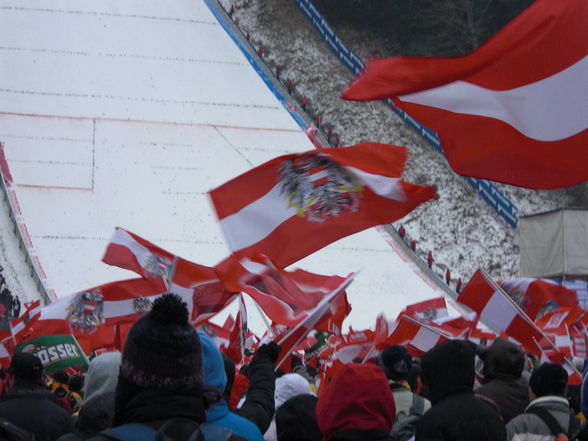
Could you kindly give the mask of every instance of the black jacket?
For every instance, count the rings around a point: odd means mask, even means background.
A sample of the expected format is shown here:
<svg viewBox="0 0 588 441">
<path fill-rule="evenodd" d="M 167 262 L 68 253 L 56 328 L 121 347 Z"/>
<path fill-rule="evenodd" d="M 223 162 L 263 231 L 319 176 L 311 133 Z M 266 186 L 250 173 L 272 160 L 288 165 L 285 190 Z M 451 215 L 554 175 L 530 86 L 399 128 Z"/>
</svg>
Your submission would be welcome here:
<svg viewBox="0 0 588 441">
<path fill-rule="evenodd" d="M 431 409 L 426 412 L 420 420 L 416 429 L 416 441 L 431 441 L 435 440 L 444 441 L 504 441 L 506 436 L 505 426 L 495 406 L 488 400 L 480 397 L 476 397 L 472 391 L 475 376 L 474 367 L 474 347 L 467 341 L 451 340 L 441 344 L 428 352 L 422 357 L 422 379 L 429 389 L 429 397 L 432 403 Z"/>
<path fill-rule="evenodd" d="M 498 338 L 487 352 L 484 362 L 484 375 L 483 386 L 476 390 L 477 394 L 487 397 L 495 402 L 506 424 L 513 418 L 523 412 L 529 403 L 528 382 L 521 377 L 524 368 L 525 354 L 518 346 L 504 339 Z"/>
<path fill-rule="evenodd" d="M 180 391 L 174 392 L 151 390 L 144 390 L 134 397 L 126 404 L 123 414 L 116 418 L 124 424 L 131 423 L 141 423 L 157 430 L 169 420 L 178 419 L 166 431 L 166 435 L 174 441 L 187 441 L 200 424 L 205 423 L 204 401 L 201 396 L 197 396 L 189 391 Z M 91 441 L 113 441 L 110 437 L 103 434 L 99 434 L 88 439 Z M 237 435 L 233 434 L 227 441 L 246 441 L 245 439 Z"/>
<path fill-rule="evenodd" d="M 73 418 L 66 410 L 57 404 L 55 397 L 52 393 L 41 385 L 30 383 L 17 383 L 12 389 L 7 392 L 0 402 L 0 416 L 25 430 L 34 434 L 36 441 L 54 441 L 61 436 L 71 431 L 73 427 Z"/>
<path fill-rule="evenodd" d="M 272 420 L 275 409 L 275 398 L 274 396 L 276 379 L 273 362 L 268 355 L 261 353 L 256 355 L 249 365 L 243 372 L 249 378 L 249 386 L 247 390 L 246 399 L 240 408 L 231 410 L 236 414 L 253 422 L 260 430 L 262 434 L 266 432 Z"/>
</svg>

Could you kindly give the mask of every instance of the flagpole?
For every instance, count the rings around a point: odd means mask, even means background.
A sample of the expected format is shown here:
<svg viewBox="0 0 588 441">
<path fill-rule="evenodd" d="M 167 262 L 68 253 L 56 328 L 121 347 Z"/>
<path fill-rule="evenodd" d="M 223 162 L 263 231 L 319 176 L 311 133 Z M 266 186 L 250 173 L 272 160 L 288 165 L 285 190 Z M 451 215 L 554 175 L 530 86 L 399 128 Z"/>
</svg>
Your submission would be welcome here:
<svg viewBox="0 0 588 441">
<path fill-rule="evenodd" d="M 350 284 L 358 273 L 358 272 L 351 274 L 330 294 L 321 300 L 321 302 L 315 307 L 311 313 L 296 326 L 291 329 L 278 343 L 278 345 L 282 345 L 285 341 L 304 325 L 306 325 L 305 321 L 310 321 L 309 318 L 312 317 L 315 312 L 327 305 Z M 307 332 L 299 337 L 296 342 L 291 348 L 295 348 L 308 334 L 312 328 L 309 328 Z M 276 367 L 275 365 L 275 370 L 277 371 L 287 358 L 285 355 Z M 317 324 L 316 323 L 313 323 L 313 327 Z"/>
</svg>

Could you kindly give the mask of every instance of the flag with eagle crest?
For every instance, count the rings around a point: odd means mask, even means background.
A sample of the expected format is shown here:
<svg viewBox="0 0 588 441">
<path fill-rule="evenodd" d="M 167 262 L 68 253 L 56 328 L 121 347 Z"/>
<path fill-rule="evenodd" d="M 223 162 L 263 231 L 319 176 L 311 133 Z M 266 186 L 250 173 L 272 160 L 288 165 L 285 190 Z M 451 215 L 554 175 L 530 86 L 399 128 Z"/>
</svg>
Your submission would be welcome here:
<svg viewBox="0 0 588 441">
<path fill-rule="evenodd" d="M 419 205 L 435 197 L 435 190 L 431 187 L 412 184 L 400 179 L 407 157 L 406 148 L 378 143 L 364 143 L 344 148 L 319 149 L 303 153 L 285 155 L 271 160 L 243 174 L 215 189 L 209 193 L 222 229 L 230 247 L 237 257 L 245 257 L 256 252 L 265 254 L 280 267 L 285 267 L 339 239 L 373 226 L 389 223 L 403 217 Z"/>
</svg>

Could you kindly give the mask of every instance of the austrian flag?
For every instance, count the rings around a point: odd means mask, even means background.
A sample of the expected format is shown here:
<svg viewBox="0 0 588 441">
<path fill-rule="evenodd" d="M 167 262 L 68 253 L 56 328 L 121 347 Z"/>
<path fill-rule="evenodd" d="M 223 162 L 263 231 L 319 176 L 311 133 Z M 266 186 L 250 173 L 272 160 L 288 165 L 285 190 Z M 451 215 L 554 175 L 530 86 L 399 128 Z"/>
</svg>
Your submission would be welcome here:
<svg viewBox="0 0 588 441">
<path fill-rule="evenodd" d="M 453 170 L 460 174 L 526 187 L 547 189 L 575 185 L 588 179 L 588 90 L 585 83 L 588 76 L 588 2 L 584 0 L 537 0 L 474 52 L 462 57 L 398 57 L 373 60 L 342 95 L 348 100 L 369 100 L 392 98 L 397 106 L 439 134 L 444 151 Z"/>
<path fill-rule="evenodd" d="M 223 231 L 230 247 L 237 257 L 245 257 L 256 252 L 265 254 L 280 267 L 285 267 L 337 240 L 375 225 L 386 224 L 403 217 L 419 205 L 435 197 L 434 188 L 411 184 L 400 180 L 406 158 L 406 148 L 376 143 L 364 143 L 349 147 L 334 149 L 320 149 L 300 154 L 289 154 L 269 161 L 211 191 L 210 195 Z"/>
</svg>

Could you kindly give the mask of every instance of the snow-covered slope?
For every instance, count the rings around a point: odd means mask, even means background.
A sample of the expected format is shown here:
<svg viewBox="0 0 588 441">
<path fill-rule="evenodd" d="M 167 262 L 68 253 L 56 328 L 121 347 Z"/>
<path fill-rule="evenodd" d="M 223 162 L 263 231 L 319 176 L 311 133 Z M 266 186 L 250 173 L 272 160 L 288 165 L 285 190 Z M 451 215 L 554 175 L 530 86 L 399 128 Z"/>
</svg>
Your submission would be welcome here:
<svg viewBox="0 0 588 441">
<path fill-rule="evenodd" d="M 201 0 L 118 1 L 3 0 L 0 15 L 2 85 L 0 89 L 0 131 L 19 202 L 31 241 L 52 288 L 59 297 L 106 282 L 134 276 L 130 273 L 99 262 L 115 226 L 122 226 L 181 256 L 208 266 L 219 262 L 228 252 L 207 199 L 207 191 L 248 169 L 282 153 L 313 149 L 309 140 L 245 58 Z M 380 310 L 393 317 L 406 304 L 438 295 L 441 291 L 415 274 L 414 267 L 401 258 L 390 246 L 384 233 L 374 229 L 344 239 L 299 262 L 302 268 L 319 273 L 344 275 L 357 270 L 361 271 L 349 291 L 354 310 L 349 320 L 355 327 L 370 326 Z M 264 327 L 259 318 L 250 321 L 257 332 Z M 17 258 L 7 250 L 3 257 L 7 262 Z"/>
</svg>

